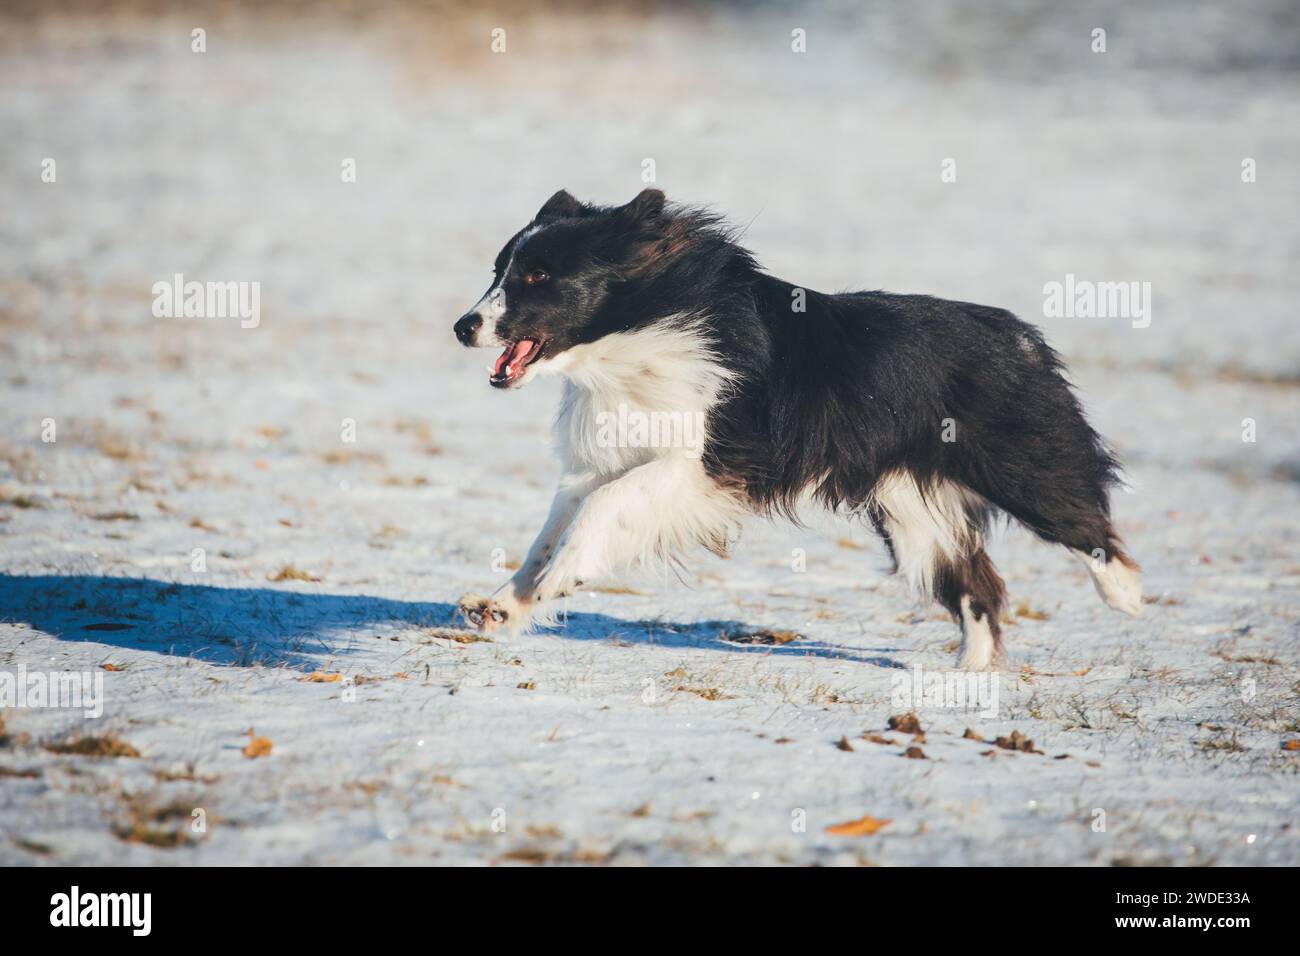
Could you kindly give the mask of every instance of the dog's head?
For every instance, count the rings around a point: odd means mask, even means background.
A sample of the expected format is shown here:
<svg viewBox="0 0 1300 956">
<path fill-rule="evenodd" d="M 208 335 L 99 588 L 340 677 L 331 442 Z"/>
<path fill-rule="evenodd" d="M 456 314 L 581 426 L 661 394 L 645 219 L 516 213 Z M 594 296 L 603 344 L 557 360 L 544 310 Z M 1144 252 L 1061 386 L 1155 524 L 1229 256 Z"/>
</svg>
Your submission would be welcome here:
<svg viewBox="0 0 1300 956">
<path fill-rule="evenodd" d="M 454 324 L 457 339 L 465 346 L 502 349 L 488 379 L 495 388 L 518 388 L 537 371 L 575 347 L 628 327 L 626 300 L 619 301 L 664 247 L 666 222 L 664 193 L 648 188 L 624 207 L 599 207 L 582 203 L 562 189 L 549 199 L 529 224 L 506 243 L 495 259 L 493 284 L 477 303 Z"/>
</svg>

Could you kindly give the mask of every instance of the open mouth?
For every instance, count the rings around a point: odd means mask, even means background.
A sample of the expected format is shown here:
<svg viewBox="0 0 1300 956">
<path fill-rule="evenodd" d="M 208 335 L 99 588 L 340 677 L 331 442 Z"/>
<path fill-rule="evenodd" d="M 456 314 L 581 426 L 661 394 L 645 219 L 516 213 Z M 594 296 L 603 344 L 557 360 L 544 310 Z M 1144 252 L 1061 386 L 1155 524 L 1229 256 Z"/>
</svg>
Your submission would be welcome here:
<svg viewBox="0 0 1300 956">
<path fill-rule="evenodd" d="M 522 377 L 527 367 L 539 358 L 544 348 L 544 342 L 530 338 L 522 338 L 509 345 L 497 359 L 489 379 L 490 383 L 496 387 L 507 387 Z"/>
</svg>

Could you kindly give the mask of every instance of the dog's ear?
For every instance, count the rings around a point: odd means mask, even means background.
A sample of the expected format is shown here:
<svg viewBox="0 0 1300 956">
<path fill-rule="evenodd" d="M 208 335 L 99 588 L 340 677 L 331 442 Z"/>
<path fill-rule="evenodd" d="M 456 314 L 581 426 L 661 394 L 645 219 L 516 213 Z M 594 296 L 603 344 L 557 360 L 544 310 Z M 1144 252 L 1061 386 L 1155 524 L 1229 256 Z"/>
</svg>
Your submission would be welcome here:
<svg viewBox="0 0 1300 956">
<path fill-rule="evenodd" d="M 570 194 L 567 190 L 561 189 L 551 196 L 541 208 L 535 218 L 539 219 L 573 217 L 580 215 L 583 211 L 583 204 Z"/>
<path fill-rule="evenodd" d="M 621 210 L 631 218 L 639 222 L 647 222 L 657 220 L 662 216 L 666 199 L 665 194 L 659 189 L 647 188 L 640 193 Z"/>
</svg>

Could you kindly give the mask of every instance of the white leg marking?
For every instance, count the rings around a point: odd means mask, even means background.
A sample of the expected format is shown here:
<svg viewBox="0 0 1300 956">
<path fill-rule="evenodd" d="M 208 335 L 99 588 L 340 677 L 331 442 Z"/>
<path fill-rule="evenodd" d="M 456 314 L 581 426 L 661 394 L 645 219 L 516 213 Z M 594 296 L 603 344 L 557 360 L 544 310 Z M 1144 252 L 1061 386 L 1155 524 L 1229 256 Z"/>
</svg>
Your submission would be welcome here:
<svg viewBox="0 0 1300 956">
<path fill-rule="evenodd" d="M 535 599 L 544 600 L 570 592 L 580 583 L 602 577 L 636 563 L 670 562 L 697 543 L 716 548 L 724 545 L 738 523 L 742 511 L 736 500 L 721 490 L 705 473 L 699 462 L 681 458 L 663 458 L 641 465 L 595 490 L 583 501 L 556 551 L 543 571 L 534 591 Z"/>
<path fill-rule="evenodd" d="M 994 661 L 995 643 L 987 614 L 978 620 L 972 612 L 970 595 L 963 595 L 961 599 L 961 621 L 962 643 L 957 668 L 968 670 L 985 670 L 990 668 Z"/>
<path fill-rule="evenodd" d="M 935 567 L 941 559 L 953 560 L 979 546 L 978 531 L 971 526 L 965 507 L 981 501 L 975 493 L 953 482 L 942 481 L 928 494 L 923 494 L 912 475 L 901 470 L 883 476 L 872 492 L 873 501 L 883 514 L 883 522 L 889 537 L 899 571 L 917 593 L 931 596 Z"/>
<path fill-rule="evenodd" d="M 517 634 L 528 628 L 538 616 L 534 600 L 536 585 L 542 571 L 558 547 L 559 540 L 571 523 L 582 502 L 603 481 L 593 476 L 565 476 L 557 490 L 547 519 L 517 572 L 489 598 L 467 593 L 459 600 L 462 613 L 473 626 L 485 631 L 491 631 L 504 625 Z"/>
<path fill-rule="evenodd" d="M 1071 552 L 1082 561 L 1088 569 L 1097 592 L 1104 602 L 1112 608 L 1133 616 L 1138 616 L 1142 609 L 1142 595 L 1141 576 L 1139 572 L 1113 557 L 1108 558 L 1105 562 L 1085 552 L 1075 550 Z"/>
</svg>

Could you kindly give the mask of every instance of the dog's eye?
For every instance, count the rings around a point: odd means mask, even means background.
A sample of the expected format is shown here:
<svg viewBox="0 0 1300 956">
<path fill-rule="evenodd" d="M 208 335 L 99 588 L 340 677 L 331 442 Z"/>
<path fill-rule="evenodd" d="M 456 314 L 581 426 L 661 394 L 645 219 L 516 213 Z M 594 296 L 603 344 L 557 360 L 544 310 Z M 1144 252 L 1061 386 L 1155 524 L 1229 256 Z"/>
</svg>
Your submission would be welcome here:
<svg viewBox="0 0 1300 956">
<path fill-rule="evenodd" d="M 550 279 L 550 274 L 544 270 L 540 269 L 535 269 L 530 271 L 525 275 L 524 280 L 528 285 L 536 285 L 544 283 Z"/>
</svg>

